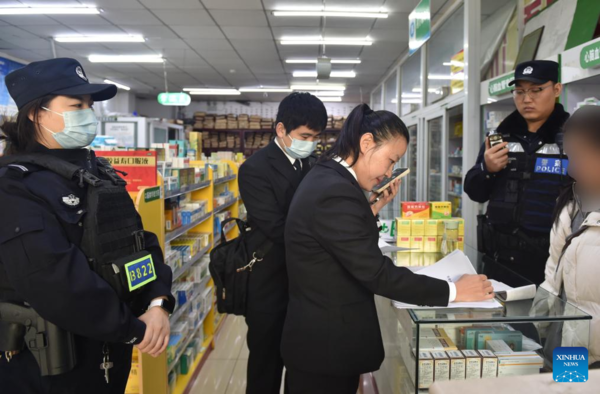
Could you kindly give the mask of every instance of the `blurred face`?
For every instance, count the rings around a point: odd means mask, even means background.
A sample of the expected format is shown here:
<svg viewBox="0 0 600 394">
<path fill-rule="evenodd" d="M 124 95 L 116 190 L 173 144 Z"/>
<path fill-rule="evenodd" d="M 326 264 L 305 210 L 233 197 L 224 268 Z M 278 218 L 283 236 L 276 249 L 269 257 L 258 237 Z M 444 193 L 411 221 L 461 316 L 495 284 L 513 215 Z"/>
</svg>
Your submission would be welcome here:
<svg viewBox="0 0 600 394">
<path fill-rule="evenodd" d="M 407 142 L 405 138 L 401 136 L 394 137 L 391 140 L 382 142 L 379 146 L 375 143 L 372 134 L 368 133 L 362 136 L 360 146 L 361 150 L 357 161 L 353 168 L 357 174 L 358 182 L 362 189 L 366 191 L 370 191 L 386 177 L 390 177 L 394 167 L 407 151 Z"/>
<path fill-rule="evenodd" d="M 46 107 L 49 111 L 43 109 L 39 111 L 38 118 L 38 124 L 45 127 L 38 127 L 40 138 L 40 143 L 45 146 L 51 149 L 62 149 L 59 143 L 54 139 L 52 134 L 46 128 L 55 133 L 62 132 L 65 127 L 64 118 L 58 114 L 66 112 L 92 108 L 93 102 L 90 95 L 86 95 L 81 97 L 69 96 L 58 96 L 51 101 Z M 34 122 L 32 113 L 29 118 Z"/>
<path fill-rule="evenodd" d="M 564 144 L 564 149 L 569 159 L 568 174 L 577 181 L 577 186 L 586 191 L 595 195 L 600 195 L 600 173 L 597 168 L 600 168 L 600 148 L 591 141 L 584 134 L 575 132 L 565 133 Z"/>
<path fill-rule="evenodd" d="M 518 81 L 515 86 L 513 94 L 515 103 L 520 114 L 529 122 L 539 122 L 547 120 L 552 113 L 555 107 L 556 98 L 560 96 L 563 86 L 559 83 L 555 84 L 551 81 L 543 84 L 537 84 L 527 81 Z"/>
<path fill-rule="evenodd" d="M 283 124 L 281 122 L 276 125 L 276 132 L 281 144 L 284 146 L 290 147 L 292 144 L 292 139 L 296 140 L 313 142 L 319 139 L 321 132 L 313 130 L 305 126 L 301 126 L 287 133 L 287 132 Z"/>
</svg>

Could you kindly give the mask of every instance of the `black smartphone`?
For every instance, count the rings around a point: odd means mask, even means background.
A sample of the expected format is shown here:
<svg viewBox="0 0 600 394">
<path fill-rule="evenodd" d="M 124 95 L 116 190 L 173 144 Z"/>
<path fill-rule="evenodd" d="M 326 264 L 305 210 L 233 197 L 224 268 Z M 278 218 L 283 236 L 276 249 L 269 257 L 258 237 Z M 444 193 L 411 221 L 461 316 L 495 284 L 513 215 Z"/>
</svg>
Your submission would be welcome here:
<svg viewBox="0 0 600 394">
<path fill-rule="evenodd" d="M 389 187 L 391 183 L 409 174 L 411 170 L 408 168 L 399 168 L 394 170 L 390 178 L 387 177 L 381 182 L 374 187 L 372 191 L 373 193 L 380 194 L 384 191 Z"/>
</svg>

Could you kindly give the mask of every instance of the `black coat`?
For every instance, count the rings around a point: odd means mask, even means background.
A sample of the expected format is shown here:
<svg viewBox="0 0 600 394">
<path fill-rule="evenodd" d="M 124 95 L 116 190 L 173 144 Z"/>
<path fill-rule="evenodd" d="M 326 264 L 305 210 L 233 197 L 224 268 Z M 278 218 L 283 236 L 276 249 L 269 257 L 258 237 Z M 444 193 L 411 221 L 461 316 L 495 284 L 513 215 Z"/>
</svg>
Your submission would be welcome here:
<svg viewBox="0 0 600 394">
<path fill-rule="evenodd" d="M 379 233 L 376 220 L 365 196 L 354 177 L 341 165 L 333 161 L 326 161 L 315 166 L 304 180 L 297 192 L 290 208 L 285 232 L 290 298 L 282 342 L 282 353 L 286 366 L 308 372 L 329 375 L 353 375 L 378 370 L 384 358 L 384 350 L 374 300 L 374 294 L 401 301 L 420 305 L 447 306 L 449 297 L 449 285 L 443 281 L 414 274 L 406 268 L 396 267 L 390 259 L 382 254 L 378 246 Z"/>
<path fill-rule="evenodd" d="M 80 248 L 83 231 L 81 224 L 86 206 L 86 189 L 79 187 L 76 181 L 70 181 L 47 169 L 30 164 L 0 168 L 0 301 L 27 302 L 44 318 L 75 335 L 78 364 L 72 372 L 44 380 L 45 384 L 51 381 L 66 392 L 106 393 L 111 388 L 104 383 L 104 376 L 99 367 L 102 357 L 102 342 L 110 343 L 111 359 L 114 363 L 111 384 L 120 385 L 125 381 L 130 368 L 131 346 L 123 343 L 141 343 L 147 326 L 137 318 L 155 297 L 167 296 L 174 302 L 171 292 L 172 270 L 164 264 L 161 248 L 155 234 L 145 233 L 146 249 L 152 254 L 158 279 L 150 283 L 130 306 L 119 300 L 115 291 L 99 276 L 91 270 L 86 257 Z M 69 150 L 50 150 L 39 145 L 37 152 L 51 155 L 82 167 L 99 177 L 94 153 L 85 149 Z M 0 381 L 4 373 L 14 373 L 27 380 L 16 365 L 27 365 L 28 351 L 16 356 L 11 364 L 12 370 L 0 362 Z M 80 202 L 69 204 L 62 200 L 71 195 L 77 197 Z M 95 386 L 99 383 L 94 391 L 80 384 Z M 28 371 L 35 376 L 37 371 Z"/>
<path fill-rule="evenodd" d="M 240 193 L 248 212 L 248 220 L 253 230 L 248 238 L 248 250 L 252 253 L 262 246 L 267 239 L 273 242 L 273 247 L 261 262 L 256 263 L 250 276 L 248 295 L 248 308 L 265 312 L 273 312 L 285 310 L 287 306 L 288 292 L 288 285 L 285 258 L 284 231 L 288 210 L 295 192 L 303 178 L 310 169 L 310 159 L 302 160 L 303 173 L 300 177 L 287 157 L 274 140 L 268 146 L 260 150 L 253 155 L 241 166 L 239 174 L 239 183 Z"/>
</svg>

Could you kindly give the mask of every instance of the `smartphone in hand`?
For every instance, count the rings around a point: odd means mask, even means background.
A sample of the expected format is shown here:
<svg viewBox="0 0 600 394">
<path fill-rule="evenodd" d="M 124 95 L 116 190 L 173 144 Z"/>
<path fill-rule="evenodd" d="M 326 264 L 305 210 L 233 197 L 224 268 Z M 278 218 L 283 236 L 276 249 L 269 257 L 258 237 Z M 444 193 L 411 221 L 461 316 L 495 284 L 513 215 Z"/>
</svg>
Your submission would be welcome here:
<svg viewBox="0 0 600 394">
<path fill-rule="evenodd" d="M 393 171 L 391 177 L 387 177 L 381 182 L 374 187 L 372 191 L 373 193 L 380 194 L 384 191 L 389 187 L 391 183 L 409 174 L 411 170 L 408 168 L 400 168 Z"/>
</svg>

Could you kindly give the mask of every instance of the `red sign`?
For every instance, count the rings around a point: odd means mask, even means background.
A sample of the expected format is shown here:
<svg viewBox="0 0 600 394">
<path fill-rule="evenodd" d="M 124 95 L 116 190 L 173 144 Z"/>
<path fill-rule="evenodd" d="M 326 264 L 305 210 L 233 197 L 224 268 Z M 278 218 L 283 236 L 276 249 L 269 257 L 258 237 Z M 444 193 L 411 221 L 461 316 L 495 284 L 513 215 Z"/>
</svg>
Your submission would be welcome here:
<svg viewBox="0 0 600 394">
<path fill-rule="evenodd" d="M 96 155 L 107 159 L 115 169 L 128 173 L 127 177 L 120 174 L 127 182 L 127 191 L 132 192 L 136 192 L 145 187 L 157 186 L 157 159 L 155 151 L 95 151 Z"/>
</svg>

